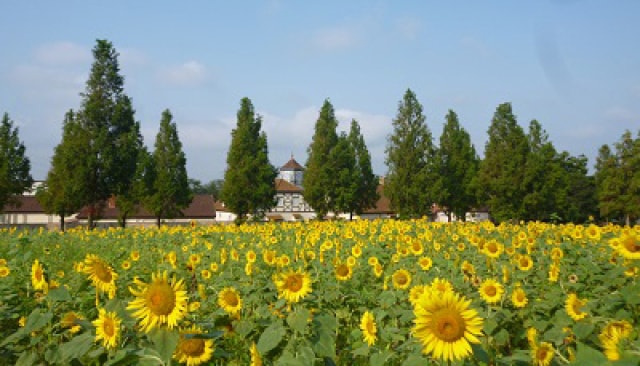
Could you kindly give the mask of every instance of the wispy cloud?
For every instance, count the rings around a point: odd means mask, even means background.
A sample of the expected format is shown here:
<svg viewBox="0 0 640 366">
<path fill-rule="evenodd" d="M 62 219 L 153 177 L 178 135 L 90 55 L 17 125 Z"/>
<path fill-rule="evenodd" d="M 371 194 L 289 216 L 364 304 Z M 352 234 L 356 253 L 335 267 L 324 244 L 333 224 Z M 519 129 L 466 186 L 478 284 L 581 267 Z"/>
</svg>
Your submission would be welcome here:
<svg viewBox="0 0 640 366">
<path fill-rule="evenodd" d="M 203 64 L 197 61 L 191 60 L 179 65 L 168 67 L 161 70 L 159 74 L 159 77 L 161 81 L 177 86 L 182 86 L 189 87 L 201 85 L 207 81 L 209 74 L 207 70 Z"/>
<path fill-rule="evenodd" d="M 38 47 L 34 50 L 35 62 L 42 64 L 54 64 L 59 65 L 85 63 L 92 58 L 90 49 L 86 47 L 66 41 L 57 42 L 44 44 Z"/>
<path fill-rule="evenodd" d="M 312 40 L 313 45 L 319 49 L 325 51 L 330 51 L 350 48 L 357 44 L 360 40 L 360 36 L 358 30 L 352 27 L 342 26 L 336 26 L 318 30 L 314 34 Z"/>
</svg>

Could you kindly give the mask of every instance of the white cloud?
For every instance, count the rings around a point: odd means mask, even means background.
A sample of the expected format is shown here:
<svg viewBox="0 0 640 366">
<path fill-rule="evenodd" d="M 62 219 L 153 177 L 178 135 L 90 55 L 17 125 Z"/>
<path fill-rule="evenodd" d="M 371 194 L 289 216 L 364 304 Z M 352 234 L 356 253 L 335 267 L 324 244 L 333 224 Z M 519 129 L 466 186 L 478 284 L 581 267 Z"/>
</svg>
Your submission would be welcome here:
<svg viewBox="0 0 640 366">
<path fill-rule="evenodd" d="M 312 40 L 314 46 L 323 51 L 329 51 L 349 48 L 355 45 L 359 42 L 360 38 L 357 30 L 353 28 L 342 26 L 327 28 L 316 31 Z"/>
<path fill-rule="evenodd" d="M 613 122 L 635 122 L 640 121 L 640 113 L 635 112 L 627 108 L 619 106 L 613 106 L 605 111 L 605 117 L 609 120 Z"/>
<path fill-rule="evenodd" d="M 84 63 L 91 60 L 92 56 L 89 49 L 71 42 L 62 41 L 52 43 L 44 44 L 36 48 L 34 51 L 35 60 L 39 63 L 44 64 L 66 65 Z"/>
<path fill-rule="evenodd" d="M 180 65 L 169 67 L 162 70 L 161 71 L 159 76 L 161 80 L 167 83 L 178 86 L 197 86 L 203 84 L 208 78 L 208 73 L 204 65 L 197 61 L 191 60 Z"/>
</svg>

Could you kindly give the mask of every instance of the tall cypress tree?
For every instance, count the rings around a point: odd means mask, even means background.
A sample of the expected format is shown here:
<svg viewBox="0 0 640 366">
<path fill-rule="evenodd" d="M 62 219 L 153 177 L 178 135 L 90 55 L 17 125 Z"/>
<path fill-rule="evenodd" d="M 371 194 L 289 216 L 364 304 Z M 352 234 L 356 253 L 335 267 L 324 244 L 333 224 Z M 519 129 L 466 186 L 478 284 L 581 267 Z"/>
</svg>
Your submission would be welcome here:
<svg viewBox="0 0 640 366">
<path fill-rule="evenodd" d="M 87 188 L 82 179 L 87 168 L 85 160 L 76 158 L 87 153 L 88 145 L 84 131 L 79 124 L 73 110 L 69 110 L 66 114 L 63 123 L 63 132 L 61 142 L 55 147 L 51 162 L 51 166 L 47 174 L 44 187 L 37 192 L 36 197 L 47 213 L 59 215 L 60 221 L 60 230 L 65 231 L 65 217 L 78 211 L 84 204 L 82 198 L 86 196 L 85 192 Z"/>
<path fill-rule="evenodd" d="M 478 179 L 480 188 L 481 200 L 488 204 L 492 218 L 499 222 L 509 220 L 518 220 L 523 216 L 521 203 L 525 195 L 523 187 L 525 168 L 528 151 L 528 144 L 524 131 L 518 124 L 510 103 L 503 103 L 497 107 L 488 131 L 489 138 L 485 146 L 485 156 L 480 165 Z"/>
<path fill-rule="evenodd" d="M 332 150 L 336 145 L 338 141 L 338 136 L 336 130 L 338 122 L 335 116 L 334 109 L 330 101 L 326 99 L 322 107 L 318 118 L 316 122 L 313 138 L 307 150 L 308 155 L 303 185 L 304 191 L 303 193 L 305 201 L 315 210 L 319 219 L 321 219 L 330 211 L 335 211 L 335 185 L 334 178 L 331 174 L 332 169 L 331 166 L 330 154 Z"/>
<path fill-rule="evenodd" d="M 455 214 L 458 220 L 465 220 L 466 213 L 475 203 L 475 193 L 471 187 L 477 173 L 479 160 L 468 133 L 459 123 L 457 114 L 449 109 L 440 139 L 438 154 L 439 174 L 434 184 L 438 204 L 445 209 L 448 216 L 448 220 L 451 221 L 451 213 Z"/>
<path fill-rule="evenodd" d="M 563 167 L 561 158 L 553 145 L 548 139 L 548 135 L 537 120 L 531 120 L 529 127 L 529 131 L 527 136 L 529 149 L 524 169 L 523 184 L 524 195 L 521 210 L 523 219 L 530 220 L 548 220 L 554 215 L 559 215 L 566 210 L 568 197 L 569 179 L 568 173 Z"/>
<path fill-rule="evenodd" d="M 135 173 L 139 133 L 136 129 L 136 124 L 130 98 L 124 92 L 124 78 L 120 73 L 118 54 L 112 44 L 106 40 L 97 40 L 93 53 L 94 59 L 85 92 L 81 94 L 82 100 L 81 107 L 77 114 L 77 119 L 88 142 L 86 154 L 76 158 L 85 160 L 87 169 L 82 172 L 86 187 L 83 191 L 82 203 L 89 206 L 89 227 L 93 227 L 94 218 L 99 215 L 105 200 L 111 196 L 121 194 L 129 189 L 132 178 Z"/>
<path fill-rule="evenodd" d="M 357 189 L 354 201 L 347 212 L 352 213 L 361 214 L 367 209 L 375 207 L 377 201 L 379 197 L 377 192 L 378 178 L 373 172 L 371 162 L 371 157 L 368 150 L 363 136 L 360 131 L 360 126 L 354 118 L 351 122 L 350 131 L 348 137 L 350 143 L 353 148 L 355 155 L 355 174 L 354 178 Z"/>
<path fill-rule="evenodd" d="M 405 93 L 403 99 L 399 104 L 397 117 L 393 120 L 393 132 L 388 138 L 386 150 L 386 162 L 388 169 L 384 190 L 392 205 L 401 218 L 431 215 L 431 207 L 436 197 L 431 187 L 436 178 L 436 159 L 432 135 L 427 125 L 422 106 L 418 101 L 414 92 L 409 89 Z"/>
<path fill-rule="evenodd" d="M 227 156 L 227 165 L 224 182 L 221 192 L 221 198 L 229 210 L 237 215 L 237 222 L 243 222 L 248 214 L 252 214 L 254 219 L 261 219 L 267 210 L 275 205 L 275 179 L 278 172 L 268 159 L 268 145 L 266 133 L 261 130 L 262 118 L 256 115 L 251 99 L 245 97 L 241 101 L 240 109 L 237 114 L 237 126 L 232 132 L 231 144 Z"/>
<path fill-rule="evenodd" d="M 156 138 L 153 155 L 153 169 L 155 177 L 152 195 L 148 198 L 145 206 L 155 215 L 159 228 L 162 218 L 173 218 L 178 217 L 182 214 L 181 210 L 189 205 L 192 199 L 192 194 L 189 188 L 186 166 L 186 158 L 179 138 L 176 124 L 172 121 L 173 116 L 167 108 L 162 114 L 159 131 Z"/>
<path fill-rule="evenodd" d="M 30 188 L 33 182 L 30 172 L 30 161 L 25 154 L 26 149 L 24 145 L 19 139 L 19 128 L 13 126 L 13 122 L 5 112 L 0 125 L 0 212 L 7 203 L 17 203 L 14 196 L 22 194 L 26 190 Z"/>
<path fill-rule="evenodd" d="M 355 211 L 358 200 L 359 180 L 359 173 L 356 166 L 356 155 L 355 150 L 346 133 L 342 132 L 338 137 L 338 141 L 329 154 L 329 160 L 331 163 L 329 167 L 330 174 L 333 178 L 334 189 L 333 194 L 333 199 L 335 203 L 335 213 L 342 212 L 351 214 Z"/>
</svg>

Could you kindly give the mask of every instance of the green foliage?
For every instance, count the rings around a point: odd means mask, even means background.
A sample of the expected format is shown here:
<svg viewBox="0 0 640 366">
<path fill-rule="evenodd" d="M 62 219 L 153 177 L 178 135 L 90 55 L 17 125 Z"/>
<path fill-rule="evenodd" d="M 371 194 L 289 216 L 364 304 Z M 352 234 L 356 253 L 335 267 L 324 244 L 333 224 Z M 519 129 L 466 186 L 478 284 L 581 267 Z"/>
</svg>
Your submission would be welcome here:
<svg viewBox="0 0 640 366">
<path fill-rule="evenodd" d="M 277 169 L 269 162 L 267 136 L 261 129 L 262 119 L 260 115 L 256 116 L 253 106 L 249 98 L 243 98 L 237 116 L 237 126 L 232 132 L 231 144 L 227 156 L 227 168 L 225 172 L 224 184 L 220 193 L 222 199 L 229 210 L 237 215 L 239 220 L 243 221 L 248 214 L 252 214 L 254 219 L 259 219 L 263 217 L 266 211 L 275 205 L 274 198 L 276 193 L 274 181 L 277 175 Z"/>
<path fill-rule="evenodd" d="M 354 177 L 356 189 L 354 200 L 348 212 L 354 212 L 358 214 L 362 213 L 367 209 L 375 207 L 376 203 L 379 198 L 377 191 L 378 183 L 378 178 L 373 172 L 371 164 L 371 158 L 363 137 L 360 131 L 360 126 L 354 118 L 351 122 L 350 131 L 348 137 L 350 144 L 354 150 L 355 156 Z"/>
<path fill-rule="evenodd" d="M 359 175 L 355 168 L 356 166 L 356 158 L 354 148 L 350 143 L 348 136 L 343 131 L 340 135 L 336 144 L 329 154 L 329 174 L 333 177 L 334 193 L 335 210 L 338 212 L 346 212 L 350 213 L 355 211 L 358 195 L 359 183 Z"/>
<path fill-rule="evenodd" d="M 145 207 L 155 215 L 159 227 L 162 218 L 172 218 L 182 215 L 181 210 L 189 205 L 192 199 L 192 195 L 189 189 L 186 167 L 186 158 L 179 138 L 176 124 L 170 111 L 166 109 L 162 114 L 159 130 L 157 134 L 152 157 L 152 163 L 143 164 L 142 170 L 153 169 L 148 175 L 154 176 L 152 194 L 145 199 Z M 146 182 L 145 178 L 140 182 Z M 141 186 L 146 187 L 146 183 Z"/>
<path fill-rule="evenodd" d="M 615 144 L 615 154 L 608 145 L 604 145 L 600 148 L 596 163 L 596 181 L 598 202 L 601 216 L 606 218 L 623 220 L 628 224 L 640 218 L 640 130 L 635 140 L 630 131 L 625 131 L 619 142 Z"/>
<path fill-rule="evenodd" d="M 434 183 L 436 202 L 446 210 L 448 214 L 454 213 L 459 220 L 464 220 L 466 212 L 470 210 L 475 203 L 475 193 L 472 188 L 478 171 L 479 159 L 471 142 L 469 133 L 459 125 L 457 114 L 449 109 L 440 139 L 440 145 L 437 152 L 438 160 L 438 177 Z"/>
<path fill-rule="evenodd" d="M 30 162 L 28 158 L 25 154 L 25 146 L 19 139 L 19 128 L 13 126 L 13 122 L 5 112 L 0 123 L 0 212 L 7 203 L 15 203 L 13 196 L 22 194 L 27 189 L 31 187 L 33 180 L 30 174 Z"/>
<path fill-rule="evenodd" d="M 388 169 L 388 174 L 385 180 L 385 194 L 389 197 L 392 206 L 400 217 L 419 217 L 431 214 L 431 207 L 436 197 L 432 184 L 437 176 L 437 167 L 432 135 L 426 123 L 422 105 L 418 101 L 414 92 L 408 89 L 398 107 L 398 113 L 393 122 L 393 132 L 388 138 L 386 150 L 386 162 Z"/>
<path fill-rule="evenodd" d="M 303 184 L 304 188 L 304 199 L 316 212 L 318 218 L 322 218 L 330 211 L 335 210 L 335 182 L 334 177 L 330 174 L 332 170 L 330 156 L 332 150 L 338 142 L 338 136 L 336 130 L 338 123 L 334 113 L 334 108 L 328 99 L 325 100 L 315 125 L 314 134 L 311 142 L 307 150 L 308 156 Z"/>
<path fill-rule="evenodd" d="M 83 205 L 82 197 L 85 196 L 84 192 L 87 188 L 84 182 L 80 179 L 87 168 L 85 160 L 77 158 L 83 155 L 88 147 L 84 132 L 75 117 L 73 110 L 69 110 L 66 114 L 63 124 L 63 134 L 61 142 L 55 147 L 50 169 L 47 175 L 44 187 L 35 194 L 46 213 L 60 215 L 61 230 L 64 231 L 64 217 L 77 212 Z"/>
<path fill-rule="evenodd" d="M 523 217 L 522 202 L 526 193 L 524 189 L 525 169 L 528 152 L 528 144 L 526 136 L 523 130 L 518 124 L 510 103 L 503 103 L 497 107 L 488 132 L 489 137 L 485 147 L 484 159 L 481 163 L 478 175 L 478 190 L 479 200 L 489 206 L 492 218 L 499 222 L 510 220 L 517 220 Z"/>
<path fill-rule="evenodd" d="M 80 190 L 82 205 L 89 205 L 89 226 L 92 227 L 94 219 L 99 213 L 104 201 L 113 195 L 121 194 L 129 190 L 136 168 L 137 152 L 141 145 L 139 126 L 135 121 L 130 98 L 124 92 L 124 78 L 120 73 L 117 53 L 111 42 L 98 39 L 93 50 L 94 61 L 86 85 L 85 92 L 81 94 L 82 100 L 80 109 L 75 116 L 78 126 L 78 131 L 85 143 L 83 153 L 72 158 L 85 160 L 82 164 L 84 169 L 77 172 L 79 182 L 84 182 L 84 187 Z"/>
</svg>

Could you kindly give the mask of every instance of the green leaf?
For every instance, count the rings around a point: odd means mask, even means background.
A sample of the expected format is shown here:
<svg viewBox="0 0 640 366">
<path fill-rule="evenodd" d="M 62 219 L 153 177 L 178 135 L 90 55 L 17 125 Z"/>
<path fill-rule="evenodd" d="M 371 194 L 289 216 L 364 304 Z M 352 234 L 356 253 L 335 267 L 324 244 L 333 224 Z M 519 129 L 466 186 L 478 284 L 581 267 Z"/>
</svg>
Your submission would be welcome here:
<svg viewBox="0 0 640 366">
<path fill-rule="evenodd" d="M 247 320 L 241 320 L 239 321 L 238 321 L 234 328 L 235 331 L 240 337 L 245 338 L 251 333 L 255 327 L 254 323 L 251 322 Z"/>
<path fill-rule="evenodd" d="M 369 360 L 371 366 L 382 366 L 387 365 L 389 360 L 393 357 L 394 353 L 388 350 L 384 350 L 384 351 L 378 353 L 372 354 Z"/>
<path fill-rule="evenodd" d="M 35 365 L 38 359 L 37 353 L 31 350 L 27 350 L 22 353 L 16 362 L 15 366 L 30 366 Z"/>
<path fill-rule="evenodd" d="M 258 351 L 262 354 L 266 354 L 277 346 L 282 340 L 286 332 L 285 328 L 283 326 L 280 322 L 275 322 L 265 329 L 265 330 L 261 335 L 258 341 L 257 346 Z"/>
<path fill-rule="evenodd" d="M 606 356 L 602 353 L 580 342 L 577 342 L 577 347 L 575 364 L 585 366 L 598 366 L 606 364 L 607 360 Z"/>
<path fill-rule="evenodd" d="M 86 354 L 91 348 L 94 344 L 94 338 L 92 334 L 88 332 L 86 332 L 72 338 L 69 342 L 61 344 L 60 349 L 64 362 L 68 364 L 71 360 L 80 358 Z"/>
<path fill-rule="evenodd" d="M 313 365 L 315 360 L 315 353 L 311 347 L 307 346 L 301 346 L 297 348 L 297 355 L 296 359 L 301 361 L 303 365 Z"/>
<path fill-rule="evenodd" d="M 627 286 L 620 290 L 626 302 L 631 305 L 636 305 L 640 304 L 640 283 L 638 283 L 631 285 Z"/>
<path fill-rule="evenodd" d="M 27 333 L 40 330 L 50 322 L 54 315 L 50 312 L 42 313 L 41 314 L 40 309 L 36 308 L 32 312 L 27 319 L 24 329 L 24 332 Z"/>
<path fill-rule="evenodd" d="M 68 290 L 64 287 L 60 287 L 53 289 L 51 289 L 48 294 L 48 298 L 55 302 L 69 302 L 72 300 Z"/>
<path fill-rule="evenodd" d="M 494 337 L 495 341 L 496 341 L 497 345 L 502 346 L 506 345 L 508 342 L 510 338 L 509 332 L 505 329 L 502 329 L 496 333 Z"/>
<path fill-rule="evenodd" d="M 163 328 L 157 328 L 152 331 L 149 336 L 153 344 L 153 348 L 157 351 L 163 361 L 164 361 L 168 364 L 178 344 L 179 340 L 179 333 L 176 331 Z"/>
<path fill-rule="evenodd" d="M 309 310 L 305 308 L 298 308 L 293 312 L 288 315 L 287 320 L 288 325 L 293 329 L 299 333 L 305 333 L 305 331 L 309 322 L 310 314 Z"/>
<path fill-rule="evenodd" d="M 573 331 L 576 336 L 579 340 L 583 340 L 587 338 L 595 329 L 595 325 L 591 323 L 583 321 L 579 322 L 577 322 L 573 327 Z"/>
<path fill-rule="evenodd" d="M 389 291 L 385 291 L 379 296 L 378 300 L 382 308 L 389 308 L 395 304 L 396 304 L 396 297 L 393 292 Z"/>
<path fill-rule="evenodd" d="M 484 325 L 484 332 L 487 334 L 493 334 L 493 333 L 498 326 L 498 324 L 493 318 L 489 318 L 485 320 Z"/>
<path fill-rule="evenodd" d="M 420 355 L 413 354 L 408 357 L 401 365 L 402 366 L 419 366 L 428 365 L 430 361 L 424 358 Z"/>
<path fill-rule="evenodd" d="M 371 348 L 366 344 L 353 350 L 351 353 L 356 356 L 367 356 L 369 353 Z"/>
</svg>

